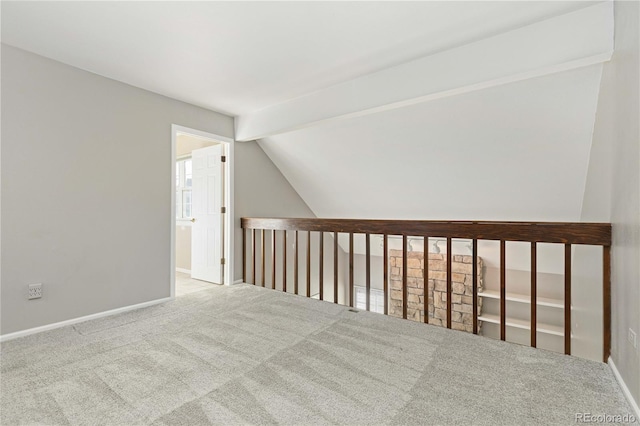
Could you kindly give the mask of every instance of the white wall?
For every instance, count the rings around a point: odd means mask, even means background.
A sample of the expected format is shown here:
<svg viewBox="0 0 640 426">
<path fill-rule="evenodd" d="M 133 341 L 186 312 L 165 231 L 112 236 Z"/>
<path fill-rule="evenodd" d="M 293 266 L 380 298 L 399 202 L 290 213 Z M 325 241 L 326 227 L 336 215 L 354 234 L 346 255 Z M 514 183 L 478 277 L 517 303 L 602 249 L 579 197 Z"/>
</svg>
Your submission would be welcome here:
<svg viewBox="0 0 640 426">
<path fill-rule="evenodd" d="M 260 145 L 315 213 L 321 217 L 416 219 L 579 221 L 603 65 L 599 64 L 401 108 L 327 123 L 261 139 Z M 602 360 L 602 300 L 597 262 L 590 262 L 596 271 L 574 275 L 573 353 L 579 357 Z M 564 272 L 564 253 L 562 244 L 538 244 L 539 297 L 560 297 L 544 281 L 556 282 Z M 511 242 L 507 244 L 508 291 L 529 294 L 530 244 Z M 479 253 L 490 273 L 500 267 L 499 243 L 492 241 L 479 241 Z M 562 326 L 563 318 L 558 322 L 558 310 L 545 309 L 539 311 L 539 321 Z M 514 302 L 506 308 L 513 316 L 528 320 L 528 310 Z M 372 256 L 382 256 L 380 238 L 372 238 Z M 467 254 L 464 242 L 454 243 L 454 253 Z M 365 247 L 359 238 L 354 245 L 354 252 L 362 256 Z M 349 244 L 347 235 L 340 235 L 340 245 L 345 252 Z M 554 338 L 546 347 L 556 350 L 561 340 Z M 401 249 L 400 240 L 389 240 L 390 248 Z M 495 273 L 486 286 L 498 286 Z M 378 276 L 372 275 L 373 285 L 379 285 Z"/>
<path fill-rule="evenodd" d="M 318 217 L 389 219 L 578 221 L 587 167 L 602 64 L 587 67 L 383 112 L 326 123 L 259 140 L 260 145 Z"/>
<path fill-rule="evenodd" d="M 175 250 L 176 268 L 187 270 L 191 270 L 191 232 L 192 228 L 189 222 L 176 223 Z"/>
<path fill-rule="evenodd" d="M 638 125 L 639 109 L 639 18 L 640 8 L 637 2 L 616 1 L 615 6 L 615 52 L 611 62 L 604 66 L 600 89 L 592 147 L 582 210 L 581 219 L 591 221 L 611 221 L 613 226 L 612 269 L 612 358 L 636 401 L 640 401 L 640 354 L 627 341 L 628 328 L 640 332 L 640 223 L 640 133 Z M 597 255 L 581 253 L 575 262 L 588 271 Z"/>
<path fill-rule="evenodd" d="M 170 227 L 171 163 L 171 124 L 177 124 L 233 138 L 233 118 L 170 99 L 7 46 L 2 44 L 2 188 L 1 333 L 4 334 L 169 296 Z M 43 283 L 43 299 L 27 301 L 27 286 L 32 283 Z"/>
</svg>

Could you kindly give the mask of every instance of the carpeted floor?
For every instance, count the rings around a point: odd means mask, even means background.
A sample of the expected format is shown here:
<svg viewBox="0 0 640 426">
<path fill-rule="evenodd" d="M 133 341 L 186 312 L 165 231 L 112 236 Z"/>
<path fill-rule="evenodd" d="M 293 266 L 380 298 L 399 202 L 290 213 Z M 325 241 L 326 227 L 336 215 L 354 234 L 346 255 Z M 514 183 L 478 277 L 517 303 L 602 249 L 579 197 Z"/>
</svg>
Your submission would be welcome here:
<svg viewBox="0 0 640 426">
<path fill-rule="evenodd" d="M 22 424 L 73 425 L 342 424 L 366 425 L 379 424 L 451 424 L 522 425 L 575 424 L 576 413 L 609 414 L 632 414 L 607 365 L 367 312 L 354 313 L 344 307 L 247 285 L 230 287 L 212 286 L 180 296 L 175 301 L 104 319 L 91 321 L 3 343 L 1 351 L 1 424 L 5 426 Z"/>
</svg>

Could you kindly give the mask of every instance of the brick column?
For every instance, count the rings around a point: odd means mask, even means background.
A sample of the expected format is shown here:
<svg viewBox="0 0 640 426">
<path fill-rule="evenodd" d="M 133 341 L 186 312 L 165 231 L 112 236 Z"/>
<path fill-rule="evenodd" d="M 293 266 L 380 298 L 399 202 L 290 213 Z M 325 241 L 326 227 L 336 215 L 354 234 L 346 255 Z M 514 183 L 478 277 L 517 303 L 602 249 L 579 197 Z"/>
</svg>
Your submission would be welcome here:
<svg viewBox="0 0 640 426">
<path fill-rule="evenodd" d="M 472 255 L 454 255 L 452 265 L 452 329 L 472 332 L 472 302 Z M 428 312 L 430 325 L 446 326 L 446 258 L 444 254 L 429 253 L 428 258 L 429 265 L 428 294 L 429 299 Z M 407 267 L 407 318 L 414 321 L 423 322 L 424 286 L 423 274 L 424 266 L 424 252 L 407 252 Z M 390 286 L 389 315 L 398 317 L 402 317 L 402 250 L 389 250 L 389 278 Z M 483 260 L 478 257 L 478 292 L 482 292 L 483 284 L 482 276 L 483 266 Z M 478 315 L 482 314 L 482 298 L 479 297 L 478 306 Z"/>
</svg>

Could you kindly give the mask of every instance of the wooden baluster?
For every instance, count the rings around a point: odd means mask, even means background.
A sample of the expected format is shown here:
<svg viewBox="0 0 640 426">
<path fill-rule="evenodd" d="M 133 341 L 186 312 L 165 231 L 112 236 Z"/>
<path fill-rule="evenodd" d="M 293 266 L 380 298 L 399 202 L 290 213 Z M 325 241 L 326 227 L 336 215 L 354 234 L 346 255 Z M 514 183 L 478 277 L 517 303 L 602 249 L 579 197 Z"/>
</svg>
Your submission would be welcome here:
<svg viewBox="0 0 640 426">
<path fill-rule="evenodd" d="M 402 292 L 402 306 L 403 318 L 407 320 L 407 278 L 408 274 L 407 267 L 407 236 L 403 234 L 402 238 L 403 244 L 403 261 Z"/>
<path fill-rule="evenodd" d="M 370 312 L 370 283 L 371 285 L 370 278 L 371 267 L 370 260 L 370 234 L 367 233 L 365 239 L 366 237 L 366 310 Z"/>
<path fill-rule="evenodd" d="M 565 354 L 570 356 L 571 352 L 571 244 L 565 244 L 565 291 L 564 314 L 564 338 Z"/>
<path fill-rule="evenodd" d="M 298 269 L 299 257 L 299 251 L 298 247 L 299 241 L 298 234 L 298 230 L 295 230 L 294 251 L 294 294 L 298 296 L 298 286 L 299 276 L 298 278 L 299 273 Z"/>
<path fill-rule="evenodd" d="M 504 240 L 501 240 L 500 243 L 500 337 L 503 342 L 506 338 L 506 244 Z"/>
<path fill-rule="evenodd" d="M 311 231 L 308 231 L 307 240 L 306 264 L 306 297 L 311 297 Z"/>
<path fill-rule="evenodd" d="M 603 246 L 603 362 L 607 363 L 610 355 L 611 341 L 611 281 L 610 277 L 611 273 L 611 246 Z"/>
<path fill-rule="evenodd" d="M 319 299 L 323 301 L 323 290 L 324 284 L 323 280 L 324 270 L 324 232 L 320 232 L 319 251 Z"/>
<path fill-rule="evenodd" d="M 477 239 L 473 239 L 472 242 L 472 292 L 473 298 L 472 302 L 473 318 L 473 334 L 478 334 L 478 266 Z"/>
<path fill-rule="evenodd" d="M 530 281 L 531 287 L 530 291 L 531 295 L 530 318 L 531 325 L 530 326 L 530 344 L 533 348 L 537 346 L 537 246 L 536 242 L 531 242 L 531 276 Z"/>
<path fill-rule="evenodd" d="M 429 302 L 429 249 L 428 245 L 429 241 L 429 237 L 424 235 L 423 240 L 423 294 L 424 292 L 423 301 L 423 322 L 428 325 L 429 321 L 429 314 L 428 310 Z"/>
<path fill-rule="evenodd" d="M 283 252 L 283 270 L 282 275 L 283 283 L 282 290 L 283 292 L 287 292 L 287 232 L 285 229 L 283 232 L 283 240 L 282 244 Z"/>
<path fill-rule="evenodd" d="M 447 237 L 446 245 L 447 247 L 447 269 L 446 273 L 447 277 L 447 328 L 452 328 L 452 258 L 453 260 L 452 251 L 452 241 L 450 237 Z"/>
<path fill-rule="evenodd" d="M 266 256 L 265 238 L 266 236 L 265 229 L 262 229 L 261 232 L 261 283 L 262 287 L 265 287 L 265 276 L 266 270 L 265 266 L 266 260 L 265 262 Z"/>
<path fill-rule="evenodd" d="M 354 234 L 350 232 L 349 237 L 349 296 L 350 306 L 354 308 L 354 248 Z"/>
<path fill-rule="evenodd" d="M 275 228 L 272 232 L 272 280 L 271 278 L 272 289 L 275 289 L 276 277 L 276 232 Z"/>
<path fill-rule="evenodd" d="M 246 242 L 246 236 L 247 230 L 243 228 L 242 231 L 242 251 L 243 249 L 242 256 L 242 279 L 245 284 L 246 282 L 246 253 L 247 249 Z"/>
<path fill-rule="evenodd" d="M 388 316 L 388 297 L 389 299 L 388 290 L 388 235 L 385 234 L 383 237 L 383 282 L 384 304 L 384 314 Z"/>
<path fill-rule="evenodd" d="M 333 235 L 334 239 L 334 303 L 337 304 L 338 302 L 338 233 L 334 231 Z"/>
<path fill-rule="evenodd" d="M 254 228 L 252 231 L 252 240 L 253 244 L 252 249 L 252 259 L 253 263 L 252 274 L 252 282 L 255 286 L 256 284 L 256 269 L 257 265 L 256 252 L 256 231 Z"/>
<path fill-rule="evenodd" d="M 532 224 L 521 223 L 475 223 L 471 226 L 434 222 L 412 224 L 381 222 L 374 227 L 368 222 L 364 229 L 352 221 L 329 220 L 316 223 L 294 219 L 287 223 L 272 219 L 264 223 L 263 219 L 243 218 L 242 239 L 242 280 L 257 285 L 258 270 L 261 266 L 261 285 L 266 287 L 266 251 L 271 250 L 271 289 L 277 288 L 277 230 L 272 228 L 271 247 L 267 248 L 266 228 L 281 227 L 281 223 L 295 231 L 293 275 L 294 273 L 294 294 L 299 293 L 299 237 L 298 228 L 323 229 L 333 233 L 334 239 L 334 303 L 346 303 L 347 294 L 339 295 L 339 232 L 349 232 L 349 305 L 355 305 L 354 260 L 354 233 L 364 230 L 382 234 L 384 251 L 383 272 L 384 311 L 388 314 L 389 294 L 389 262 L 388 233 L 402 234 L 403 245 L 402 284 L 403 318 L 408 318 L 408 235 L 403 235 L 401 231 L 413 233 L 437 235 L 441 229 L 447 241 L 447 327 L 452 328 L 453 304 L 452 273 L 453 257 L 452 244 L 457 225 L 461 227 L 460 235 L 497 238 L 505 238 L 500 240 L 500 291 L 499 295 L 500 311 L 500 340 L 506 340 L 507 317 L 506 278 L 506 241 L 529 241 L 531 245 L 530 312 L 530 343 L 532 347 L 537 347 L 537 242 L 563 243 L 565 248 L 564 311 L 564 345 L 566 354 L 571 354 L 572 244 L 594 244 L 603 246 L 603 361 L 607 361 L 610 354 L 611 324 L 611 263 L 610 228 L 592 226 L 597 224 L 549 224 L 543 236 L 538 231 L 519 226 Z M 472 242 L 473 332 L 477 334 L 480 323 L 478 319 L 479 293 L 477 238 L 471 238 Z M 423 281 L 424 296 L 422 309 L 424 322 L 429 322 L 429 303 L 433 296 L 429 291 L 429 236 L 423 236 L 424 254 Z M 366 308 L 371 311 L 371 234 L 366 233 Z M 319 274 L 319 296 L 324 301 L 324 231 L 320 231 Z M 287 245 L 289 239 L 287 231 L 283 229 L 282 290 L 288 292 Z M 308 231 L 307 252 L 307 295 L 311 296 L 311 231 Z M 248 246 L 250 237 L 252 246 Z M 251 235 L 246 234 L 251 228 Z M 498 224 L 505 229 L 497 228 Z"/>
</svg>

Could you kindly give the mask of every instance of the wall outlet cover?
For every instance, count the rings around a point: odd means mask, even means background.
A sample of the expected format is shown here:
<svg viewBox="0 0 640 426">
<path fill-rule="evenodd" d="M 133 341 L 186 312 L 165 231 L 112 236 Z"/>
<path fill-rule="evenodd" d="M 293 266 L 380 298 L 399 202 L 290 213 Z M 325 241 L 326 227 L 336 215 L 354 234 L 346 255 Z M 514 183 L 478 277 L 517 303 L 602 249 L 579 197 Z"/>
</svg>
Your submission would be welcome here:
<svg viewBox="0 0 640 426">
<path fill-rule="evenodd" d="M 637 335 L 630 327 L 628 330 L 628 340 L 631 345 L 635 348 L 637 348 Z"/>
<path fill-rule="evenodd" d="M 29 285 L 28 292 L 28 300 L 40 298 L 42 297 L 42 283 L 36 283 L 38 284 L 33 284 Z"/>
</svg>

